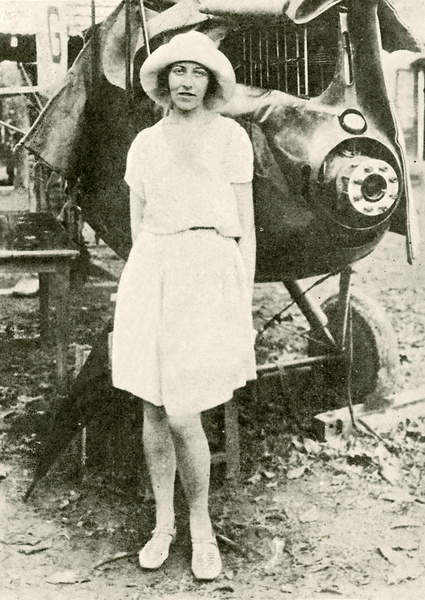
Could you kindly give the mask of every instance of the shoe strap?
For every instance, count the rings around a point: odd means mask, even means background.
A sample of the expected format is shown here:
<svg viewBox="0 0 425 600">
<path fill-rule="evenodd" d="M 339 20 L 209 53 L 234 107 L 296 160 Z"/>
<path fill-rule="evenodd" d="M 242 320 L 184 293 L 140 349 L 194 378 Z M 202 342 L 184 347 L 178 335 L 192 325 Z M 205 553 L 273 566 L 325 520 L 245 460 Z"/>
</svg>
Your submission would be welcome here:
<svg viewBox="0 0 425 600">
<path fill-rule="evenodd" d="M 156 528 L 152 530 L 152 537 L 157 537 L 155 536 L 163 535 L 168 536 L 174 539 L 176 535 L 176 528 L 170 529 L 166 529 Z"/>
</svg>

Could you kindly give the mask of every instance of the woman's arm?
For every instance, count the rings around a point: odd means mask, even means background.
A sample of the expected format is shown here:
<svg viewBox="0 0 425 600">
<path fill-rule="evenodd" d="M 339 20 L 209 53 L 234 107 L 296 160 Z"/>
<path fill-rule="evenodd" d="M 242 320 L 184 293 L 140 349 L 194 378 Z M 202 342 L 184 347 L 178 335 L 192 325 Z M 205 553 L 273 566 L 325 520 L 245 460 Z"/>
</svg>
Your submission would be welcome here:
<svg viewBox="0 0 425 600">
<path fill-rule="evenodd" d="M 239 246 L 245 266 L 250 293 L 252 298 L 254 285 L 256 250 L 254 215 L 253 201 L 252 182 L 247 183 L 233 183 L 232 186 L 236 196 L 240 223 L 241 225 L 241 236 L 239 240 Z"/>
<path fill-rule="evenodd" d="M 130 188 L 130 214 L 131 232 L 133 245 L 136 239 L 140 229 L 142 223 L 145 200 L 143 191 L 136 193 Z"/>
</svg>

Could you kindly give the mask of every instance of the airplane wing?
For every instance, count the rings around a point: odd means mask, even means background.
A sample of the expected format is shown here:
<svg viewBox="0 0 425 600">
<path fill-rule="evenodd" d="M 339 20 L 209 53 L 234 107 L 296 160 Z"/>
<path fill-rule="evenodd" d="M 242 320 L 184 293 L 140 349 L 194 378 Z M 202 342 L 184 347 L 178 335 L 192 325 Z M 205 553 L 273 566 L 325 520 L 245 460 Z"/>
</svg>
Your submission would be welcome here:
<svg viewBox="0 0 425 600">
<path fill-rule="evenodd" d="M 341 2 L 341 0 L 318 0 L 314 2 L 308 0 L 199 0 L 199 12 L 219 16 L 250 16 L 254 17 L 280 15 L 284 14 L 297 25 L 308 23 L 320 15 Z M 389 0 L 380 0 L 379 5 L 379 16 L 383 48 L 390 52 L 403 49 L 413 51 L 421 51 L 421 44 L 400 16 L 395 5 Z"/>
<path fill-rule="evenodd" d="M 28 133 L 20 141 L 17 148 L 24 146 L 55 170 L 72 179 L 78 176 L 89 140 L 88 132 L 90 125 L 86 109 L 88 104 L 95 99 L 97 84 L 103 73 L 102 57 L 105 45 L 115 39 L 123 21 L 124 5 L 123 0 L 106 20 L 96 30 L 95 35 L 90 38 L 81 51 L 60 88 L 47 103 Z M 135 50 L 138 38 L 139 24 L 136 9 L 132 3 L 132 16 L 131 14 L 133 54 Z M 124 61 L 121 68 L 124 73 Z"/>
</svg>

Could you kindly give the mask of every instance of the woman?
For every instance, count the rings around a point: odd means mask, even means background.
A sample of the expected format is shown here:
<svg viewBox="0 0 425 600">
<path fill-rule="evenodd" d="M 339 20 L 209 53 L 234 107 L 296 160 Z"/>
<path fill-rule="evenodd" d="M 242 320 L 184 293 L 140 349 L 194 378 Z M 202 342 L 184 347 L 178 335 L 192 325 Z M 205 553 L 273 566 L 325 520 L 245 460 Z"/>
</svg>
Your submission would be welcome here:
<svg viewBox="0 0 425 600">
<path fill-rule="evenodd" d="M 144 400 L 143 442 L 156 505 L 156 525 L 151 538 L 138 554 L 142 568 L 159 568 L 168 557 L 169 547 L 175 536 L 173 494 L 177 466 L 188 503 L 192 549 L 192 571 L 197 579 L 214 579 L 221 571 L 221 561 L 208 510 L 210 453 L 201 422 L 201 412 L 228 401 L 236 389 L 255 377 L 251 307 L 255 262 L 255 244 L 251 182 L 253 166 L 252 147 L 246 132 L 234 121 L 216 113 L 232 97 L 235 87 L 235 77 L 231 64 L 207 36 L 197 31 L 177 35 L 152 53 L 145 61 L 140 72 L 141 84 L 148 95 L 167 110 L 166 116 L 153 126 L 143 130 L 137 135 L 128 153 L 125 179 L 130 188 L 131 223 L 133 246 L 119 284 L 114 328 L 112 366 L 114 385 Z"/>
</svg>

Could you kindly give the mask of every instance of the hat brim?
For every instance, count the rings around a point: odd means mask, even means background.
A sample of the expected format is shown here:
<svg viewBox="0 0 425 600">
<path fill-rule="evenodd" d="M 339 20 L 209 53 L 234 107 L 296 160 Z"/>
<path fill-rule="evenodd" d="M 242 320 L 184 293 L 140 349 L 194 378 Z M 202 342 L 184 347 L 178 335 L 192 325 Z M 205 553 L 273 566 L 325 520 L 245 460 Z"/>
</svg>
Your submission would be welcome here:
<svg viewBox="0 0 425 600">
<path fill-rule="evenodd" d="M 141 84 L 146 94 L 159 104 L 166 107 L 170 106 L 170 95 L 168 91 L 160 89 L 158 83 L 158 75 L 165 69 L 176 62 L 187 61 L 199 63 L 210 71 L 215 78 L 217 85 L 215 91 L 208 99 L 208 107 L 214 110 L 218 110 L 224 106 L 234 94 L 236 84 L 234 71 L 230 62 L 224 54 L 216 48 L 213 42 L 204 34 L 194 31 L 174 36 L 170 41 L 156 49 L 144 62 L 140 71 L 140 78 Z"/>
</svg>

